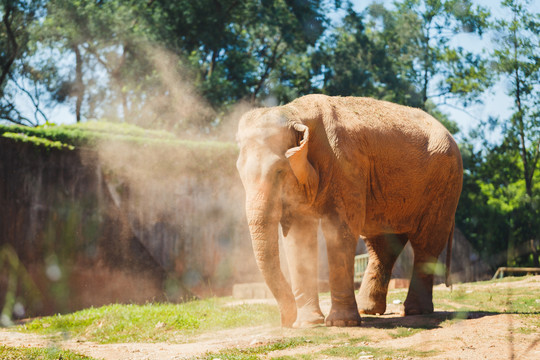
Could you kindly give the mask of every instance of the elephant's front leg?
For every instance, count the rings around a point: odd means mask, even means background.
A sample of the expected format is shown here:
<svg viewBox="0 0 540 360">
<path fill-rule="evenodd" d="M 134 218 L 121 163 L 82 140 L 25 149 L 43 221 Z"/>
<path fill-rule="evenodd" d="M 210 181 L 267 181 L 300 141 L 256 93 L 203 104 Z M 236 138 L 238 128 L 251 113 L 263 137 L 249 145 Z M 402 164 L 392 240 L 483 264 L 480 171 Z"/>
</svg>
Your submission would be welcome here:
<svg viewBox="0 0 540 360">
<path fill-rule="evenodd" d="M 340 220 L 337 216 L 324 218 L 322 224 L 327 246 L 329 269 L 329 279 L 331 294 L 331 309 L 329 314 L 326 319 L 326 326 L 358 326 L 362 323 L 357 307 L 354 291 L 354 259 L 357 240 L 352 234 L 348 225 Z"/>
<path fill-rule="evenodd" d="M 319 306 L 318 287 L 318 251 L 317 234 L 318 220 L 310 218 L 303 218 L 299 219 L 294 219 L 284 242 L 290 273 L 293 292 L 297 307 L 297 318 L 292 327 L 309 327 L 324 323 L 324 316 L 321 311 Z"/>
</svg>

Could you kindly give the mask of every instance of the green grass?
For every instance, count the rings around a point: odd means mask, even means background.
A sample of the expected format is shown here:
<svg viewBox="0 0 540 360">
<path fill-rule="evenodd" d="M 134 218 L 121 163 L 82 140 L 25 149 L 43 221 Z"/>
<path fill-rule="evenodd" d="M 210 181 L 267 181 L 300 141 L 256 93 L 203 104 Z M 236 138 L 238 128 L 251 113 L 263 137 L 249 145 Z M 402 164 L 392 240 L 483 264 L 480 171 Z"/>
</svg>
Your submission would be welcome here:
<svg viewBox="0 0 540 360">
<path fill-rule="evenodd" d="M 180 139 L 172 133 L 165 131 L 145 129 L 131 124 L 102 121 L 91 121 L 72 125 L 47 125 L 36 127 L 29 127 L 17 125 L 0 125 L 0 135 L 18 141 L 30 142 L 37 146 L 42 146 L 55 148 L 70 147 L 91 147 L 96 145 L 101 141 L 117 141 L 126 142 L 143 146 L 176 147 L 193 150 L 224 151 L 237 153 L 237 148 L 235 144 L 226 142 L 210 141 L 197 141 Z"/>
<path fill-rule="evenodd" d="M 411 349 L 394 349 L 380 348 L 365 346 L 337 346 L 322 351 L 317 354 L 320 354 L 335 357 L 342 357 L 355 359 L 361 356 L 371 355 L 375 359 L 384 359 L 407 358 L 419 358 L 436 355 L 437 351 L 426 351 Z M 315 356 L 314 358 L 319 358 Z"/>
<path fill-rule="evenodd" d="M 330 348 L 316 352 L 310 352 L 308 348 L 305 354 L 297 354 L 293 356 L 271 357 L 274 359 L 286 360 L 293 359 L 324 359 L 330 357 L 348 358 L 355 359 L 361 356 L 371 355 L 376 359 L 415 358 L 420 358 L 434 355 L 438 352 L 432 350 L 426 351 L 411 349 L 387 349 L 365 346 L 358 346 L 353 343 L 342 343 L 333 341 L 330 339 L 324 344 L 329 344 Z M 260 346 L 242 349 L 229 349 L 214 353 L 207 353 L 205 356 L 194 358 L 198 360 L 211 360 L 215 359 L 226 360 L 254 360 L 267 358 L 271 352 L 299 347 L 309 347 L 321 344 L 308 337 L 294 338 L 281 340 L 273 343 Z"/>
<path fill-rule="evenodd" d="M 471 312 L 475 311 L 492 312 L 509 312 L 526 314 L 533 313 L 540 314 L 540 306 L 535 301 L 540 298 L 540 293 L 532 291 L 526 287 L 516 287 L 508 288 L 499 284 L 503 284 L 523 280 L 525 277 L 509 277 L 498 280 L 492 280 L 473 283 L 459 284 L 454 285 L 451 291 L 445 288 L 443 289 L 438 288 L 434 289 L 434 304 L 436 308 L 448 311 Z M 407 294 L 407 289 L 396 289 L 389 292 L 387 299 L 388 304 L 399 299 L 403 304 Z"/>
<path fill-rule="evenodd" d="M 55 141 L 44 138 L 26 134 L 24 133 L 4 132 L 2 135 L 3 137 L 12 139 L 16 141 L 27 143 L 32 143 L 37 146 L 43 147 L 47 149 L 60 149 L 58 150 L 64 149 L 73 150 L 75 147 L 71 145 L 65 144 L 59 141 Z"/>
<path fill-rule="evenodd" d="M 70 314 L 45 317 L 35 320 L 24 325 L 18 329 L 45 334 L 54 334 L 67 333 L 69 336 L 102 343 L 141 342 L 159 342 L 171 340 L 179 337 L 184 338 L 206 331 L 226 329 L 248 326 L 255 326 L 263 324 L 279 325 L 278 307 L 260 304 L 231 306 L 226 306 L 227 300 L 214 298 L 210 299 L 177 304 L 116 305 L 87 309 Z"/>
<path fill-rule="evenodd" d="M 134 125 L 101 121 L 92 121 L 73 125 L 48 125 L 36 128 L 13 125 L 0 125 L 0 138 L 6 138 L 16 142 L 31 144 L 39 152 L 55 150 L 68 151 L 76 149 L 87 149 L 99 152 L 103 150 L 110 149 L 105 158 L 109 159 L 111 151 L 119 157 L 111 166 L 116 172 L 120 171 L 127 166 L 133 170 L 142 168 L 146 174 L 161 171 L 172 176 L 189 173 L 197 174 L 205 178 L 226 176 L 236 173 L 235 162 L 238 155 L 238 149 L 236 143 L 216 141 L 198 141 L 181 139 L 169 132 L 143 129 Z"/>
<path fill-rule="evenodd" d="M 392 338 L 396 339 L 397 338 L 408 337 L 413 335 L 426 329 L 418 328 L 412 328 L 398 327 L 393 330 L 389 332 L 389 334 Z"/>
<path fill-rule="evenodd" d="M 293 348 L 300 346 L 311 346 L 315 344 L 312 340 L 309 340 L 304 337 L 297 337 L 293 338 L 288 338 L 260 346 L 240 349 L 229 349 L 216 353 L 208 353 L 202 357 L 196 358 L 202 360 L 211 360 L 215 359 L 228 360 L 246 360 L 259 359 L 263 356 L 275 351 Z"/>
<path fill-rule="evenodd" d="M 369 337 L 352 338 L 346 333 L 329 334 L 327 328 L 322 327 L 313 329 L 299 330 L 304 336 L 281 339 L 281 340 L 258 346 L 240 349 L 229 349 L 214 353 L 209 353 L 195 359 L 202 360 L 210 360 L 214 359 L 229 360 L 246 360 L 266 358 L 266 356 L 272 352 L 276 351 L 301 347 L 312 347 L 323 344 L 329 344 L 341 348 L 354 348 L 354 344 L 361 342 L 370 341 Z M 300 358 L 311 359 L 315 358 L 311 355 L 295 355 L 295 357 L 278 357 L 275 359 L 296 359 Z"/>
<path fill-rule="evenodd" d="M 82 355 L 66 350 L 62 350 L 55 348 L 17 348 L 0 345 L 0 359 L 7 360 L 56 360 L 60 359 L 65 360 L 95 360 L 93 358 Z"/>
<path fill-rule="evenodd" d="M 510 288 L 499 285 L 506 283 L 524 279 L 524 277 L 519 278 L 507 278 L 499 280 L 493 280 L 481 282 L 455 285 L 452 291 L 442 290 L 434 290 L 434 296 L 435 306 L 450 311 L 464 311 L 501 312 L 503 313 L 508 312 L 522 314 L 540 314 L 540 307 L 536 301 L 540 296 L 540 292 L 534 291 L 527 287 L 514 287 Z"/>
</svg>

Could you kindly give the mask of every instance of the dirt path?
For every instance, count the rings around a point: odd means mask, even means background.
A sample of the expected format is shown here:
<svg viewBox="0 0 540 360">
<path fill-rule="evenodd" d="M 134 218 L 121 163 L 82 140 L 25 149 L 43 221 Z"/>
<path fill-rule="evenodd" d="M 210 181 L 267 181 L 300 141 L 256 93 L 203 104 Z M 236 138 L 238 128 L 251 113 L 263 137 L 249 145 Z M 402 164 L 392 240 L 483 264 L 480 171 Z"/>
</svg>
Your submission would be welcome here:
<svg viewBox="0 0 540 360">
<path fill-rule="evenodd" d="M 390 351 L 396 358 L 415 358 L 401 355 L 412 349 L 424 352 L 434 350 L 427 358 L 436 359 L 540 359 L 540 334 L 537 327 L 530 327 L 531 316 L 513 314 L 476 312 L 470 313 L 468 319 L 452 320 L 454 314 L 437 310 L 433 316 L 413 316 L 404 318 L 399 316 L 400 305 L 390 304 L 389 314 L 377 317 L 365 317 L 363 326 L 358 328 L 322 328 L 317 330 L 317 334 L 343 339 L 350 339 L 350 346 L 366 347 Z M 153 343 L 99 344 L 88 342 L 79 342 L 72 339 L 53 341 L 43 336 L 9 331 L 4 329 L 0 330 L 0 344 L 16 347 L 39 347 L 56 346 L 100 359 L 112 360 L 187 359 L 227 349 L 255 347 L 289 338 L 309 335 L 309 330 L 282 329 L 275 327 L 255 327 L 229 330 L 204 334 L 185 343 Z M 344 345 L 331 342 L 325 343 L 303 345 L 269 353 L 263 358 L 271 358 L 284 356 L 299 357 L 303 354 L 314 354 Z M 538 291 L 540 299 L 540 280 L 532 285 L 531 291 Z M 369 359 L 373 356 L 368 352 L 354 357 L 358 359 Z M 336 360 L 340 358 L 322 355 L 316 358 Z M 327 311 L 328 303 L 324 302 L 322 308 Z"/>
<path fill-rule="evenodd" d="M 438 359 L 540 359 L 540 334 L 536 333 L 525 334 L 518 330 L 528 325 L 517 315 L 499 314 L 482 316 L 478 318 L 463 320 L 429 330 L 424 330 L 411 336 L 393 339 L 389 334 L 390 330 L 384 328 L 403 319 L 393 315 L 385 315 L 372 320 L 365 327 L 345 329 L 328 329 L 329 334 L 347 333 L 350 338 L 369 339 L 352 345 L 398 350 L 417 349 L 423 351 L 437 350 L 437 353 L 429 358 Z M 38 347 L 57 346 L 100 359 L 114 360 L 173 359 L 186 359 L 229 348 L 244 348 L 258 346 L 291 337 L 303 336 L 300 330 L 263 327 L 257 327 L 223 331 L 204 335 L 187 344 L 155 343 L 101 344 L 87 342 L 78 342 L 74 340 L 52 341 L 42 336 L 13 332 L 4 330 L 0 330 L 0 344 L 16 347 Z M 289 356 L 298 356 L 302 354 L 312 354 L 336 345 L 308 345 L 274 352 L 268 357 Z M 425 327 L 425 321 L 411 318 L 401 325 L 414 327 L 419 322 Z"/>
</svg>

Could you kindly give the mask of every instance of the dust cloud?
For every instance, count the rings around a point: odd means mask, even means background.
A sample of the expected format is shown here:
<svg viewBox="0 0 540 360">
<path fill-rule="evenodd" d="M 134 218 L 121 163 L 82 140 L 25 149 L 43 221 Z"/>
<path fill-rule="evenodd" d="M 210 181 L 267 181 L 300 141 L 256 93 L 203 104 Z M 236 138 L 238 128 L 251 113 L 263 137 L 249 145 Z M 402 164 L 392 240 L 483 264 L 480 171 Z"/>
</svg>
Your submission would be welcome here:
<svg viewBox="0 0 540 360">
<path fill-rule="evenodd" d="M 215 119 L 217 113 L 197 92 L 193 84 L 195 76 L 190 75 L 188 71 L 180 65 L 181 61 L 178 57 L 163 49 L 157 47 L 149 46 L 146 50 L 158 81 L 156 95 L 145 101 L 145 106 L 142 107 L 142 122 L 147 126 L 163 126 L 178 133 L 187 131 L 191 135 L 207 135 L 209 131 L 208 123 Z M 198 134 L 187 125 L 192 125 L 203 134 Z"/>
<path fill-rule="evenodd" d="M 138 124 L 153 130 L 166 130 L 171 132 L 163 135 L 148 132 L 148 136 L 136 140 L 120 137 L 101 141 L 95 146 L 104 193 L 129 229 L 128 234 L 141 243 L 157 265 L 167 274 L 164 284 L 167 299 L 174 301 L 187 296 L 203 296 L 230 293 L 233 282 L 261 280 L 253 256 L 245 218 L 243 189 L 235 167 L 237 148 L 234 142 L 238 118 L 253 106 L 248 102 L 240 102 L 225 113 L 218 113 L 196 92 L 191 74 L 180 66 L 181 59 L 162 49 L 148 46 L 147 52 L 157 78 L 155 97 L 139 106 Z"/>
</svg>

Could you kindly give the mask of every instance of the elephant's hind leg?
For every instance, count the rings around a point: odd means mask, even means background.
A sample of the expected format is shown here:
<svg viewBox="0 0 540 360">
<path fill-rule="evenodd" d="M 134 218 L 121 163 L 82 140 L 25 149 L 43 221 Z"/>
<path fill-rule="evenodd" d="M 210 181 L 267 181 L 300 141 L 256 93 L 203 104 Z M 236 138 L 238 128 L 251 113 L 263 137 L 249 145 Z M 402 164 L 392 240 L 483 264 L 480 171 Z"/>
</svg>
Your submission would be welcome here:
<svg viewBox="0 0 540 360">
<path fill-rule="evenodd" d="M 327 326 L 338 326 L 342 327 L 351 326 L 360 326 L 361 320 L 357 307 L 356 300 L 354 294 L 354 257 L 357 240 L 352 234 L 347 224 L 343 222 L 336 216 L 334 217 L 324 218 L 322 222 L 324 235 L 327 243 L 329 270 L 329 279 L 331 294 L 331 309 L 325 321 Z"/>
<path fill-rule="evenodd" d="M 398 235 L 394 234 L 387 234 L 368 238 L 365 241 L 369 256 L 368 266 L 364 273 L 361 286 L 357 298 L 359 312 L 365 314 L 383 314 L 386 309 L 386 298 L 390 279 L 393 267 L 397 258 L 402 251 L 407 241 L 407 236 L 402 234 Z"/>
<path fill-rule="evenodd" d="M 442 251 L 452 231 L 453 224 L 447 225 L 435 224 L 423 229 L 419 234 L 410 237 L 411 244 L 414 252 L 414 260 L 412 276 L 407 297 L 404 303 L 404 315 L 413 315 L 433 313 L 434 309 L 432 298 L 433 296 L 433 287 L 434 275 L 437 268 L 438 257 Z"/>
</svg>

